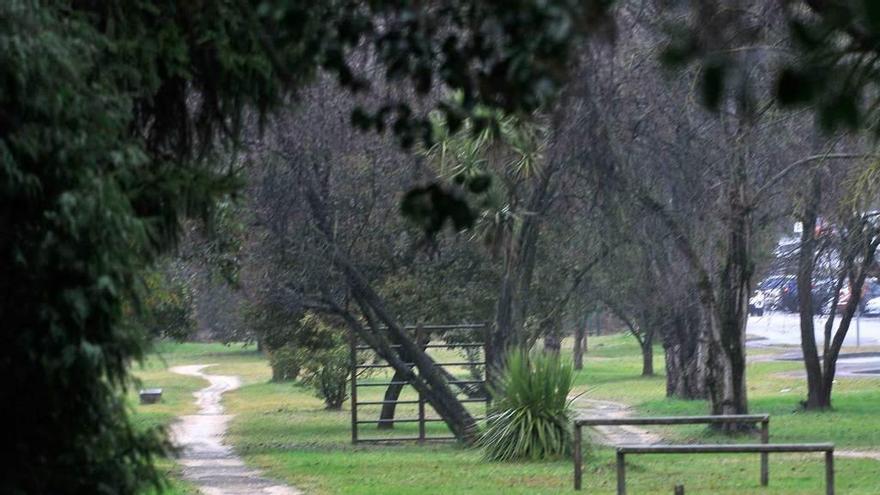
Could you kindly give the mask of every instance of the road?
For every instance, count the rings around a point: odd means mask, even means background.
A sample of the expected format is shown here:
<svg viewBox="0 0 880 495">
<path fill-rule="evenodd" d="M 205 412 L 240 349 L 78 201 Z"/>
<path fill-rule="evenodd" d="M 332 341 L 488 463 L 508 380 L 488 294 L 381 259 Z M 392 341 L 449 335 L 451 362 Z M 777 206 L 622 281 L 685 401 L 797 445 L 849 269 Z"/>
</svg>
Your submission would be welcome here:
<svg viewBox="0 0 880 495">
<path fill-rule="evenodd" d="M 751 339 L 750 346 L 800 345 L 800 323 L 799 316 L 793 313 L 773 312 L 767 312 L 761 317 L 749 316 L 746 333 Z M 844 342 L 844 346 L 857 346 L 857 340 L 860 345 L 880 345 L 880 317 L 862 317 L 859 321 L 853 320 Z M 821 346 L 824 341 L 824 331 L 825 317 L 819 316 L 814 319 L 815 332 L 817 344 Z"/>
<path fill-rule="evenodd" d="M 859 352 L 853 349 L 857 344 L 861 346 L 880 346 L 880 317 L 864 317 L 857 321 L 853 321 L 844 341 L 844 346 L 849 348 L 842 353 L 838 360 L 836 376 L 867 377 L 865 376 L 880 375 L 880 352 Z M 747 325 L 748 347 L 776 346 L 800 346 L 800 323 L 798 314 L 777 312 L 769 312 L 760 317 L 750 316 Z M 814 323 L 817 345 L 821 347 L 824 342 L 824 331 L 825 317 L 815 317 Z M 800 360 L 802 355 L 799 349 L 778 357 L 782 359 Z"/>
</svg>

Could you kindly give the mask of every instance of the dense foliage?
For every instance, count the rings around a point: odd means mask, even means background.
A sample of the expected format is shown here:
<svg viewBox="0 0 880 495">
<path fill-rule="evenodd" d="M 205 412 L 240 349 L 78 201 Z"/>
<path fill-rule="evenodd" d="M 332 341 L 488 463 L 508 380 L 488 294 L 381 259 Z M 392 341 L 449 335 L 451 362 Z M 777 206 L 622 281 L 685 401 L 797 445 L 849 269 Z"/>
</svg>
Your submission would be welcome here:
<svg viewBox="0 0 880 495">
<path fill-rule="evenodd" d="M 125 323 L 126 308 L 142 306 L 137 289 L 139 274 L 174 244 L 182 216 L 207 214 L 217 196 L 235 186 L 231 176 L 204 160 L 218 135 L 233 136 L 246 106 L 266 107 L 279 93 L 255 54 L 255 37 L 238 34 L 235 16 L 224 15 L 219 2 L 206 2 L 199 11 L 172 13 L 175 2 L 43 2 L 10 1 L 0 4 L 0 256 L 0 311 L 8 337 L 0 354 L 0 370 L 8 380 L 0 395 L 11 428 L 5 442 L 10 461 L 4 464 L 0 482 L 2 493 L 132 493 L 161 480 L 151 461 L 168 447 L 160 431 L 138 431 L 129 422 L 125 397 L 131 361 L 142 357 L 148 338 L 143 326 Z M 193 90 L 202 97 L 197 104 L 192 98 Z"/>
<path fill-rule="evenodd" d="M 126 320 L 137 327 L 137 331 L 155 339 L 169 339 L 184 341 L 192 336 L 195 326 L 193 296 L 191 289 L 185 281 L 179 280 L 174 272 L 168 269 L 158 269 L 147 270 L 143 275 L 136 307 L 131 307 L 125 312 Z"/>
<path fill-rule="evenodd" d="M 493 386 L 493 404 L 487 419 L 487 426 L 479 441 L 486 459 L 499 461 L 552 459 L 565 455 L 570 450 L 571 438 L 570 426 L 571 418 L 571 402 L 569 398 L 574 378 L 573 367 L 557 355 L 538 352 L 528 353 L 515 349 L 507 354 L 503 371 Z"/>
</svg>

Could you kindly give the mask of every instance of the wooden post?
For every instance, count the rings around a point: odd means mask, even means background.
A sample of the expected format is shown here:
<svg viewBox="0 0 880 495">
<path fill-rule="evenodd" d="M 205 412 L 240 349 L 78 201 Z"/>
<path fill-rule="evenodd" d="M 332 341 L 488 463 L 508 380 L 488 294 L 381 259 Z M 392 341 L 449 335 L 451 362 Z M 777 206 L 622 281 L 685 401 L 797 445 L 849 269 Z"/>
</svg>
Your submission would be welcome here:
<svg viewBox="0 0 880 495">
<path fill-rule="evenodd" d="M 625 455 L 622 451 L 618 451 L 616 456 L 617 464 L 617 495 L 626 495 L 625 466 Z"/>
<path fill-rule="evenodd" d="M 352 443 L 356 444 L 358 441 L 357 405 L 357 339 L 353 330 L 349 330 L 350 350 L 351 384 L 351 401 L 350 405 L 351 411 L 351 433 Z"/>
<path fill-rule="evenodd" d="M 834 486 L 834 461 L 833 450 L 825 451 L 826 484 L 826 495 L 834 495 L 835 491 Z"/>
<path fill-rule="evenodd" d="M 582 486 L 582 429 L 580 425 L 575 424 L 574 431 L 573 450 L 574 472 L 574 490 L 581 490 Z"/>
<path fill-rule="evenodd" d="M 679 484 L 680 485 L 675 485 L 674 490 L 674 495 L 685 495 L 685 491 L 684 486 Z"/>
<path fill-rule="evenodd" d="M 765 452 L 760 454 L 761 458 L 760 475 L 760 482 L 761 486 L 768 486 L 769 480 L 769 454 Z M 761 444 L 769 444 L 769 418 L 761 421 Z"/>
</svg>

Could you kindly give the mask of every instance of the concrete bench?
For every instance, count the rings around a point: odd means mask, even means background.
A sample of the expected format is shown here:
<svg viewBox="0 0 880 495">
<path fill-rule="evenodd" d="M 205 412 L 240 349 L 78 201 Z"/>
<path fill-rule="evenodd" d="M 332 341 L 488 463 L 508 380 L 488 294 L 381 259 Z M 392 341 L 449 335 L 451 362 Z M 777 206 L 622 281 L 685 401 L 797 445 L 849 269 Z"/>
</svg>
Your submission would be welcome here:
<svg viewBox="0 0 880 495">
<path fill-rule="evenodd" d="M 834 474 L 833 457 L 834 445 L 830 443 L 813 444 L 711 444 L 703 445 L 699 444 L 689 445 L 625 445 L 617 447 L 617 495 L 625 495 L 626 491 L 625 456 L 629 454 L 700 454 L 723 453 L 759 453 L 763 454 L 774 453 L 825 452 L 826 495 L 834 495 Z M 764 480 L 764 473 L 762 473 L 762 483 Z"/>
<path fill-rule="evenodd" d="M 154 388 L 150 389 L 143 389 L 139 391 L 140 403 L 143 404 L 151 404 L 159 402 L 161 398 L 162 392 L 162 388 Z"/>
<path fill-rule="evenodd" d="M 769 422 L 770 416 L 766 414 L 754 414 L 750 415 L 719 415 L 685 416 L 643 417 L 619 418 L 580 418 L 574 421 L 574 442 L 573 449 L 574 471 L 574 490 L 580 490 L 582 485 L 582 427 L 634 425 L 676 425 L 699 424 L 732 424 L 736 423 L 761 424 L 761 443 L 766 445 L 769 441 Z M 761 453 L 761 484 L 766 486 L 768 482 L 768 461 L 766 453 Z"/>
</svg>

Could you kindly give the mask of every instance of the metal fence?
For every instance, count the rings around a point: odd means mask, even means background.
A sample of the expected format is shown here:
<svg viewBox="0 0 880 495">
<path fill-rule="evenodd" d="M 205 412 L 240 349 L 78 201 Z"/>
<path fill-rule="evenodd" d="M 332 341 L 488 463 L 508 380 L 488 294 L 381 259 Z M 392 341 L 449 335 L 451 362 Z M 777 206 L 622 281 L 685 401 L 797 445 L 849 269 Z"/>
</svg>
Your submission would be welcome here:
<svg viewBox="0 0 880 495">
<path fill-rule="evenodd" d="M 411 387 L 412 383 L 408 381 L 384 381 L 360 380 L 360 375 L 371 370 L 394 369 L 391 365 L 375 353 L 371 347 L 363 344 L 353 332 L 350 336 L 351 368 L 351 431 L 353 443 L 367 443 L 415 441 L 419 442 L 456 440 L 454 436 L 447 435 L 439 436 L 429 434 L 426 425 L 430 423 L 443 422 L 443 419 L 429 413 L 430 405 L 419 391 L 416 399 L 400 399 L 400 393 L 395 400 L 359 400 L 359 389 L 382 387 L 387 389 L 392 386 Z M 468 349 L 477 351 L 483 355 L 473 360 L 475 352 L 468 352 L 466 360 L 444 361 L 435 361 L 434 365 L 447 370 L 451 367 L 482 367 L 482 376 L 478 379 L 451 379 L 447 383 L 462 390 L 466 387 L 476 387 L 485 392 L 486 388 L 488 368 L 486 364 L 488 328 L 486 324 L 460 324 L 456 325 L 419 325 L 405 326 L 404 330 L 414 332 L 414 338 L 433 360 L 432 349 Z M 397 417 L 397 409 L 393 419 L 365 419 L 358 413 L 362 406 L 384 406 L 388 404 L 399 405 L 417 405 L 417 413 L 415 417 Z M 401 424 L 418 423 L 418 436 L 393 436 L 365 438 L 361 433 L 364 425 L 377 426 L 381 423 Z M 484 397 L 458 399 L 463 403 L 485 403 L 488 408 L 489 394 L 484 392 Z M 468 337 L 460 342 L 449 340 L 450 334 L 464 332 Z M 367 364 L 361 364 L 360 356 L 364 353 L 371 353 L 374 359 Z M 417 374 L 418 370 L 411 363 L 407 363 Z M 401 345 L 392 345 L 392 348 L 400 349 Z"/>
</svg>

